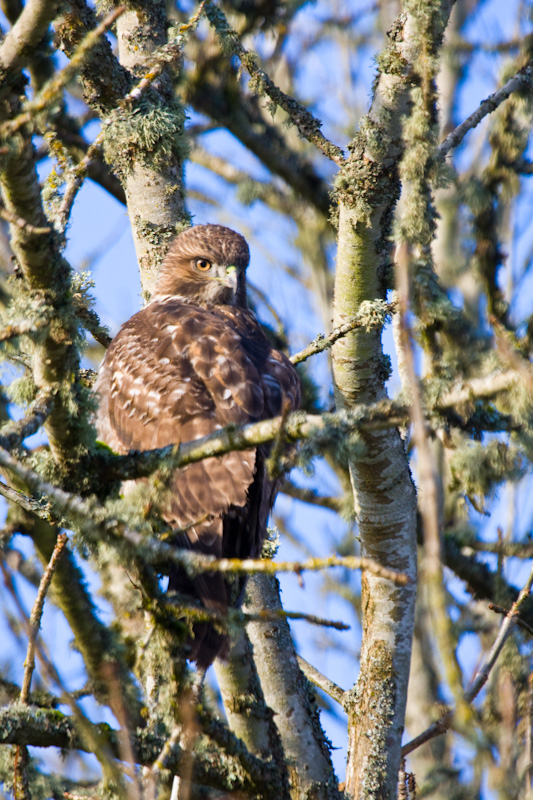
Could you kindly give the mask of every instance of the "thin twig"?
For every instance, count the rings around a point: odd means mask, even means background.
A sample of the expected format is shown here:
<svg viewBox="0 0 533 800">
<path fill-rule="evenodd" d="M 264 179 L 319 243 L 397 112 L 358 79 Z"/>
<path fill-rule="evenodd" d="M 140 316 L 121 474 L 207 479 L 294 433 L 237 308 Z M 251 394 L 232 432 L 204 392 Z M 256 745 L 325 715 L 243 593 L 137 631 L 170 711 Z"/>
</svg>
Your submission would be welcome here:
<svg viewBox="0 0 533 800">
<path fill-rule="evenodd" d="M 298 364 L 306 360 L 310 357 L 332 347 L 336 341 L 355 329 L 363 327 L 368 330 L 375 327 L 381 327 L 384 323 L 385 319 L 395 311 L 395 303 L 385 303 L 381 301 L 377 301 L 374 303 L 362 304 L 365 306 L 355 318 L 338 327 L 326 336 L 320 334 L 308 345 L 303 350 L 298 353 L 293 355 L 290 359 L 293 364 Z"/>
<path fill-rule="evenodd" d="M 45 598 L 51 582 L 55 570 L 63 553 L 67 540 L 67 535 L 64 533 L 60 533 L 57 538 L 56 544 L 47 567 L 42 576 L 36 598 L 29 619 L 29 636 L 27 653 L 24 665 L 24 673 L 20 696 L 20 702 L 26 704 L 29 702 L 31 682 L 33 673 L 35 666 L 35 648 L 43 611 Z"/>
<path fill-rule="evenodd" d="M 271 623 L 284 619 L 304 621 L 322 627 L 331 628 L 341 631 L 346 631 L 350 630 L 350 625 L 342 622 L 319 617 L 315 615 L 298 612 L 286 611 L 284 608 L 279 611 L 274 611 L 265 609 L 254 613 L 248 612 L 242 612 L 244 623 L 253 622 L 258 622 Z"/>
<path fill-rule="evenodd" d="M 506 616 L 511 612 L 507 609 L 497 604 L 493 603 L 489 603 L 488 608 L 496 613 Z M 529 634 L 533 636 L 533 627 L 519 617 L 517 617 L 517 624 L 527 630 Z"/>
<path fill-rule="evenodd" d="M 439 161 L 443 160 L 451 149 L 458 146 L 468 132 L 479 124 L 483 118 L 493 111 L 513 93 L 521 89 L 528 89 L 533 92 L 533 68 L 532 64 L 527 64 L 512 78 L 502 87 L 483 101 L 476 110 L 462 123 L 454 129 L 436 149 L 435 160 Z"/>
<path fill-rule="evenodd" d="M 489 676 L 506 641 L 518 623 L 518 617 L 523 606 L 529 597 L 533 583 L 533 567 L 524 588 L 520 591 L 519 596 L 506 616 L 490 651 L 484 660 L 471 685 L 464 693 L 463 698 L 465 702 L 471 704 L 478 695 L 487 681 Z M 450 709 L 438 720 L 425 731 L 402 747 L 402 755 L 406 756 L 423 744 L 448 730 L 454 717 L 455 709 Z"/>
<path fill-rule="evenodd" d="M 343 501 L 342 497 L 320 495 L 313 489 L 299 487 L 287 480 L 283 480 L 280 486 L 280 491 L 288 496 L 305 503 L 326 508 L 338 512 L 343 508 Z"/>
<path fill-rule="evenodd" d="M 30 234 L 37 235 L 44 235 L 52 232 L 52 227 L 48 226 L 39 227 L 33 225 L 28 221 L 0 205 L 0 217 L 12 224 L 26 231 Z"/>
<path fill-rule="evenodd" d="M 302 136 L 317 147 L 323 154 L 340 166 L 344 163 L 345 159 L 342 149 L 327 139 L 320 130 L 321 122 L 293 98 L 283 92 L 258 65 L 253 55 L 243 47 L 236 32 L 231 28 L 223 12 L 210 0 L 206 0 L 205 5 L 206 14 L 221 41 L 223 47 L 239 58 L 241 62 L 250 75 L 252 88 L 259 94 L 265 93 L 288 114 Z"/>
</svg>

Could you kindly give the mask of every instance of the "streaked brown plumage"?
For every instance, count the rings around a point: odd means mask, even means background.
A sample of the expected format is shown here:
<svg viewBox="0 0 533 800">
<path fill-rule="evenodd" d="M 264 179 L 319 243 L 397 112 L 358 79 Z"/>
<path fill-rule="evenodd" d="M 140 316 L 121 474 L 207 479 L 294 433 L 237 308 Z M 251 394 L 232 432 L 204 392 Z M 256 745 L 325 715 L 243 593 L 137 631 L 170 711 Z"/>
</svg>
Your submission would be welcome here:
<svg viewBox="0 0 533 800">
<path fill-rule="evenodd" d="M 245 273 L 250 254 L 245 239 L 230 229 L 216 225 L 198 225 L 177 236 L 163 264 L 151 302 L 122 326 L 109 348 L 100 369 L 95 389 L 100 401 L 97 423 L 98 435 L 116 451 L 145 450 L 200 438 L 230 423 L 242 424 L 279 415 L 287 403 L 293 410 L 300 404 L 300 381 L 293 366 L 282 353 L 273 349 L 246 303 Z M 161 512 L 168 523 L 178 529 L 208 514 L 213 518 L 175 536 L 180 545 L 220 557 L 257 557 L 264 539 L 268 515 L 274 500 L 277 485 L 266 476 L 264 447 L 204 460 L 176 471 L 172 481 L 172 502 Z M 176 569 L 171 571 L 170 588 L 199 598 L 206 608 L 223 610 L 242 601 L 244 580 L 232 583 L 219 575 L 200 575 L 192 581 Z M 227 651 L 227 640 L 210 625 L 195 625 L 190 655 L 202 668 Z"/>
</svg>

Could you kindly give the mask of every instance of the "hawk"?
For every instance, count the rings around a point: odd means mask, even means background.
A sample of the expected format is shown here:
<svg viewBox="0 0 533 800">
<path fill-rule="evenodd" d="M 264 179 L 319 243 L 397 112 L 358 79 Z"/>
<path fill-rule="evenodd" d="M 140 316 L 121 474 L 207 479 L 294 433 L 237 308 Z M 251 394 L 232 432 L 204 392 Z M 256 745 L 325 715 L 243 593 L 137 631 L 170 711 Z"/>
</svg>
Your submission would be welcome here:
<svg viewBox="0 0 533 800">
<path fill-rule="evenodd" d="M 98 437 L 119 453 L 151 449 L 201 438 L 229 424 L 242 424 L 278 416 L 283 410 L 299 408 L 302 388 L 296 370 L 287 358 L 270 344 L 253 313 L 246 306 L 246 269 L 250 260 L 246 239 L 227 227 L 210 224 L 190 227 L 175 238 L 164 261 L 150 302 L 122 326 L 106 353 L 94 388 L 100 399 L 96 422 Z M 176 532 L 175 543 L 202 553 L 222 557 L 258 557 L 265 537 L 267 520 L 276 494 L 276 481 L 269 478 L 266 467 L 267 446 L 212 457 L 175 471 L 171 478 L 171 499 L 161 510 L 162 517 Z M 169 589 L 195 597 L 207 609 L 222 611 L 243 601 L 244 581 L 205 573 L 192 578 L 171 567 Z M 227 656 L 228 639 L 210 624 L 194 624 L 189 657 L 204 669 L 219 655 Z"/>
</svg>

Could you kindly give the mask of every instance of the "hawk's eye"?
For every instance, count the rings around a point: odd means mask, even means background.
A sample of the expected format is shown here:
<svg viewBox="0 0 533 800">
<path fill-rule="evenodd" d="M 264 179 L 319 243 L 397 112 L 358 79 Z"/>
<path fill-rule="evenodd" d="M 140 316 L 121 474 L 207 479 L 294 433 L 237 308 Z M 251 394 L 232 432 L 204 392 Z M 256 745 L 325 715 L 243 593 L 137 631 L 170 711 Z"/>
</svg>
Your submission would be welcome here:
<svg viewBox="0 0 533 800">
<path fill-rule="evenodd" d="M 211 268 L 212 264 L 211 263 L 208 259 L 204 258 L 197 258 L 195 261 L 195 265 L 198 270 L 203 271 L 207 271 Z"/>
</svg>

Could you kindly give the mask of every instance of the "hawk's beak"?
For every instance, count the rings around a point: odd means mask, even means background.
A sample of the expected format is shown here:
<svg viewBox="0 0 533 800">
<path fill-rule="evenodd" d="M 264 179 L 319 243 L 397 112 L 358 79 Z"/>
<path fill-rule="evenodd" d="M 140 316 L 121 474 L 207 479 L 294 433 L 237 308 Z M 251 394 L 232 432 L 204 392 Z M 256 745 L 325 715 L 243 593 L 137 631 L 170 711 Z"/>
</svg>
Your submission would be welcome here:
<svg viewBox="0 0 533 800">
<path fill-rule="evenodd" d="M 232 265 L 227 267 L 226 266 L 224 284 L 230 288 L 235 293 L 237 289 L 237 279 L 238 275 L 236 266 Z"/>
</svg>

